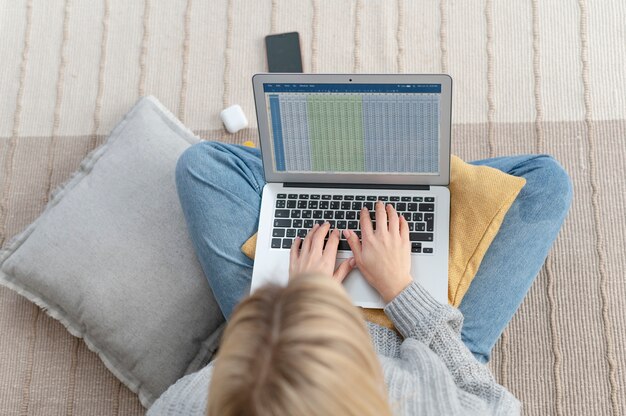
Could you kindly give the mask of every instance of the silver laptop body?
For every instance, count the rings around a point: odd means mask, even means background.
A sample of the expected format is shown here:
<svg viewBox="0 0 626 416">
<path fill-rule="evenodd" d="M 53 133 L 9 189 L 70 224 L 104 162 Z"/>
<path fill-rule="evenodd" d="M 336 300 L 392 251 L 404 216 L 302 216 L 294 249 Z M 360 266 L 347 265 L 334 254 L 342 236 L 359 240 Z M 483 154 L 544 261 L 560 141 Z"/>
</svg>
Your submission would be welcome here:
<svg viewBox="0 0 626 416">
<path fill-rule="evenodd" d="M 354 227 L 360 207 L 381 198 L 394 205 L 399 212 L 411 220 L 412 258 L 411 275 L 441 303 L 447 303 L 448 278 L 450 141 L 452 79 L 446 75 L 332 74 L 273 74 L 255 74 L 253 84 L 260 143 L 266 184 L 263 190 L 254 267 L 251 288 L 252 292 L 267 283 L 288 284 L 289 246 L 296 235 L 302 235 L 311 223 L 329 220 L 336 228 Z M 356 268 L 343 282 L 355 305 L 370 308 L 382 308 L 385 304 Z M 339 249 L 336 264 L 353 255 L 348 249 Z"/>
</svg>

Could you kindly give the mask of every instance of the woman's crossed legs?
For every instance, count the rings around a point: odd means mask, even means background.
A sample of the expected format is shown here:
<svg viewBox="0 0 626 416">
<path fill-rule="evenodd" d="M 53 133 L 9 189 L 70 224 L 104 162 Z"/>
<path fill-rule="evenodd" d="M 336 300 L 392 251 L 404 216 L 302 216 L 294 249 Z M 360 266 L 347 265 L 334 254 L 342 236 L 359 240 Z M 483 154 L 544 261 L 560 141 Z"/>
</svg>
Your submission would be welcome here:
<svg viewBox="0 0 626 416">
<path fill-rule="evenodd" d="M 478 271 L 459 308 L 464 316 L 462 340 L 479 361 L 487 362 L 495 343 L 521 303 L 542 266 L 568 211 L 572 196 L 571 182 L 566 172 L 554 159 L 546 155 L 521 155 L 492 158 L 469 163 L 490 166 L 515 176 L 524 177 L 527 182 L 507 213 L 498 233 L 486 253 Z M 257 229 L 262 190 L 265 183 L 259 149 L 213 142 L 200 142 L 182 153 L 176 168 L 176 184 L 191 238 L 202 267 L 224 316 L 228 318 L 236 304 L 249 293 L 253 261 L 241 252 L 240 247 Z"/>
</svg>

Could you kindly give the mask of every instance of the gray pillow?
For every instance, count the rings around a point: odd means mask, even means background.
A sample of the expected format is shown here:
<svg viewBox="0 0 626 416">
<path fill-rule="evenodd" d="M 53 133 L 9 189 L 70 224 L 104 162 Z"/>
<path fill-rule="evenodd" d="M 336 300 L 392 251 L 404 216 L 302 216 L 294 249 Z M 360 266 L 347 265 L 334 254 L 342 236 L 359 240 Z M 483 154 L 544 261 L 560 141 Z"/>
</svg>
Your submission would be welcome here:
<svg viewBox="0 0 626 416">
<path fill-rule="evenodd" d="M 97 353 L 104 363 L 125 385 L 137 394 L 146 408 L 179 378 L 202 367 L 211 357 L 217 346 L 223 318 L 194 252 L 176 192 L 174 175 L 177 158 L 187 148 L 199 140 L 152 96 L 139 101 L 112 132 L 106 142 L 89 154 L 69 180 L 55 191 L 42 215 L 9 243 L 8 249 L 0 252 L 0 283 L 16 291 L 41 307 L 51 316 L 64 324 L 71 334 L 83 338 L 89 348 Z"/>
</svg>

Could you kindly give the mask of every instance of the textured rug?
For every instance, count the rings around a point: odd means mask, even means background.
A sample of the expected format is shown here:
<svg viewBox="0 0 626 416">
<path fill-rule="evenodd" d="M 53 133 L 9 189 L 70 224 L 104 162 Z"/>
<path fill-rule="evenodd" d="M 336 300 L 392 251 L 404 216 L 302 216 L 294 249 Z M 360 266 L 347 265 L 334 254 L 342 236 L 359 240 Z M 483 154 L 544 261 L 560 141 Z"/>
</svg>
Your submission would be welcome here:
<svg viewBox="0 0 626 416">
<path fill-rule="evenodd" d="M 496 347 L 490 366 L 498 380 L 523 401 L 525 415 L 626 415 L 626 243 L 626 72 L 626 4 L 620 0 L 544 2 L 533 0 L 514 2 L 479 1 L 343 0 L 273 0 L 253 1 L 147 0 L 129 2 L 120 0 L 15 0 L 0 6 L 0 189 L 0 245 L 19 232 L 42 212 L 51 190 L 67 179 L 88 151 L 98 145 L 139 96 L 152 93 L 202 138 L 235 143 L 257 139 L 250 77 L 266 70 L 263 37 L 271 33 L 299 31 L 305 72 L 449 73 L 454 78 L 452 151 L 467 160 L 519 153 L 549 153 L 560 161 L 572 177 L 575 195 L 571 212 L 535 284 Z M 0 415 L 132 415 L 144 413 L 135 395 L 122 386 L 87 347 L 28 301 L 0 287 Z M 218 115 L 222 107 L 240 103 L 252 126 L 232 136 L 223 130 Z"/>
</svg>

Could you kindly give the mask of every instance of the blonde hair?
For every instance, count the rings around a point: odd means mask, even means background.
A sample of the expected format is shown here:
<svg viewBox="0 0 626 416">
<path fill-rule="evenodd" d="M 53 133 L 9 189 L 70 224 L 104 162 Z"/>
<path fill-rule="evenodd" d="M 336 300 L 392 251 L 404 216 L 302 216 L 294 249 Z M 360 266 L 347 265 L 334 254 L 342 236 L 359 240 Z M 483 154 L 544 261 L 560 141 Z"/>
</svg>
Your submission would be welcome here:
<svg viewBox="0 0 626 416">
<path fill-rule="evenodd" d="M 309 275 L 294 279 L 285 287 L 269 286 L 258 290 L 236 308 L 225 331 L 216 361 L 210 386 L 207 412 L 209 416 L 361 415 L 391 415 L 381 367 L 376 356 L 363 319 L 340 286 L 328 277 Z"/>
</svg>

